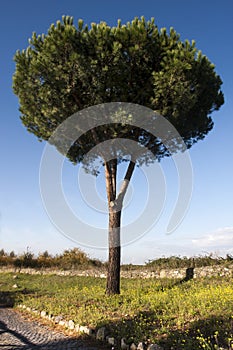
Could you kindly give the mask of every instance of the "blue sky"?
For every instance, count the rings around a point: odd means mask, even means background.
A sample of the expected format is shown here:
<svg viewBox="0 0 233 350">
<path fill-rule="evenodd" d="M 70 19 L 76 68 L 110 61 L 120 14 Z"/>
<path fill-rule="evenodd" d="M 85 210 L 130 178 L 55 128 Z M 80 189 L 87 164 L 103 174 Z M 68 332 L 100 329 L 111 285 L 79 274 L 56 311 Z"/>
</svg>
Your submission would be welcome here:
<svg viewBox="0 0 233 350">
<path fill-rule="evenodd" d="M 204 1 L 168 0 L 163 1 L 149 0 L 145 1 L 65 0 L 18 1 L 8 0 L 0 3 L 1 17 L 0 27 L 1 43 L 0 66 L 0 102 L 1 134 L 0 143 L 1 161 L 0 184 L 0 247 L 8 251 L 13 250 L 17 252 L 25 251 L 28 247 L 35 252 L 48 250 L 54 254 L 78 245 L 59 233 L 49 219 L 42 204 L 39 185 L 39 167 L 45 144 L 41 143 L 22 126 L 19 118 L 18 101 L 12 90 L 12 77 L 15 68 L 13 57 L 16 50 L 26 48 L 33 30 L 38 34 L 46 33 L 51 23 L 54 23 L 64 15 L 72 15 L 76 24 L 80 17 L 88 24 L 104 20 L 110 25 L 115 25 L 119 17 L 123 22 L 130 21 L 135 17 L 144 15 L 146 19 L 154 18 L 158 27 L 174 27 L 183 39 L 195 40 L 198 48 L 216 65 L 216 69 L 223 81 L 223 90 L 225 98 L 225 104 L 219 111 L 213 114 L 214 128 L 206 138 L 194 146 L 190 152 L 194 175 L 194 184 L 191 202 L 185 218 L 175 232 L 168 236 L 165 232 L 177 195 L 177 176 L 172 160 L 162 161 L 161 165 L 167 185 L 166 199 L 163 211 L 156 225 L 145 235 L 134 243 L 124 247 L 122 253 L 122 262 L 140 263 L 164 255 L 189 255 L 210 253 L 233 254 L 233 164 L 232 160 L 233 142 L 232 134 L 233 128 L 233 68 L 232 64 L 233 54 L 233 4 L 231 0 Z M 67 163 L 64 168 L 64 190 L 71 205 L 79 212 L 78 201 L 75 197 L 77 186 L 77 168 Z M 132 213 L 139 212 L 143 202 L 144 184 L 139 169 L 134 176 L 132 184 L 133 193 L 129 220 L 134 220 Z M 79 245 L 84 250 L 91 256 L 105 260 L 107 256 L 106 250 L 90 249 Z M 93 225 L 106 225 L 106 217 L 93 214 L 91 217 Z M 101 177 L 96 181 L 101 188 Z"/>
</svg>

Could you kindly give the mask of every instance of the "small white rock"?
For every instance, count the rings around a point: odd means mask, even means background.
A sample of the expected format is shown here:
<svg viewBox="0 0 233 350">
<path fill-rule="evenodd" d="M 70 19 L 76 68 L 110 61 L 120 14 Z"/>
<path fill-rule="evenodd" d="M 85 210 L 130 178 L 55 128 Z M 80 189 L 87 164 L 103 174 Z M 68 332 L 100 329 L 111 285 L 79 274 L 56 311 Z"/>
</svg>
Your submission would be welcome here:
<svg viewBox="0 0 233 350">
<path fill-rule="evenodd" d="M 43 319 L 47 314 L 47 312 L 45 311 L 41 311 L 40 315 Z"/>
<path fill-rule="evenodd" d="M 56 316 L 54 319 L 54 323 L 56 324 L 60 324 L 59 323 L 62 319 L 64 317 L 60 316 Z"/>
<path fill-rule="evenodd" d="M 96 339 L 102 341 L 104 341 L 107 335 L 107 332 L 106 327 L 102 327 L 97 330 Z"/>
<path fill-rule="evenodd" d="M 73 330 L 75 327 L 74 321 L 73 320 L 69 320 L 68 323 L 68 328 L 71 330 Z"/>
<path fill-rule="evenodd" d="M 80 326 L 79 328 L 79 332 L 82 333 L 89 335 L 92 335 L 93 334 L 93 330 L 86 326 Z"/>
<path fill-rule="evenodd" d="M 107 337 L 108 344 L 112 345 L 113 346 L 117 345 L 116 344 L 115 338 L 113 337 Z"/>
<path fill-rule="evenodd" d="M 130 345 L 126 344 L 126 342 L 125 338 L 122 338 L 121 341 L 121 349 L 124 350 L 129 350 L 129 346 Z"/>
<path fill-rule="evenodd" d="M 14 288 L 18 288 L 18 286 L 19 285 L 15 284 L 11 287 Z"/>
<path fill-rule="evenodd" d="M 67 321 L 61 320 L 60 320 L 58 324 L 61 326 L 64 326 L 66 322 Z"/>
<path fill-rule="evenodd" d="M 157 344 L 150 344 L 147 349 L 148 350 L 163 350 L 163 348 Z"/>
<path fill-rule="evenodd" d="M 77 324 L 75 326 L 75 330 L 78 334 L 80 331 L 80 326 L 81 325 Z"/>
<path fill-rule="evenodd" d="M 139 342 L 138 347 L 137 345 L 137 350 L 146 350 L 146 346 L 144 342 Z"/>
</svg>

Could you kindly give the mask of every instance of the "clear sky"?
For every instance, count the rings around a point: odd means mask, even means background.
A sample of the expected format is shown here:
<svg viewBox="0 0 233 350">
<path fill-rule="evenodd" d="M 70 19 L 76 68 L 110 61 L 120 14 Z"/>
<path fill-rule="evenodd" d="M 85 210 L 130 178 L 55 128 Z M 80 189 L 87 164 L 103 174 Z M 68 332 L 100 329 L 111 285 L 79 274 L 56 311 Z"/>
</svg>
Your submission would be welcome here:
<svg viewBox="0 0 233 350">
<path fill-rule="evenodd" d="M 210 253 L 233 254 L 233 140 L 232 136 L 233 132 L 233 64 L 233 0 L 189 0 L 166 0 L 162 1 L 152 0 L 121 0 L 115 1 L 97 0 L 47 0 L 33 1 L 25 0 L 17 1 L 9 0 L 0 2 L 1 19 L 0 24 L 1 45 L 0 62 L 0 107 L 1 129 L 0 147 L 1 157 L 0 188 L 0 248 L 10 251 L 23 252 L 29 247 L 35 253 L 47 250 L 54 254 L 77 245 L 91 256 L 105 260 L 107 256 L 106 250 L 90 249 L 70 240 L 62 235 L 53 225 L 47 215 L 41 200 L 39 184 L 39 167 L 45 143 L 41 143 L 22 126 L 19 118 L 18 101 L 12 90 L 12 77 L 15 68 L 13 57 L 16 50 L 26 48 L 33 31 L 38 34 L 46 33 L 50 25 L 65 15 L 73 16 L 75 24 L 80 17 L 87 23 L 105 21 L 110 25 L 116 25 L 119 18 L 124 22 L 130 21 L 135 17 L 144 15 L 146 19 L 154 18 L 158 27 L 174 27 L 183 39 L 195 40 L 198 48 L 216 65 L 216 69 L 223 81 L 223 88 L 225 103 L 219 111 L 213 114 L 214 128 L 207 137 L 192 148 L 190 153 L 194 175 L 194 184 L 191 202 L 186 215 L 180 226 L 170 235 L 166 235 L 166 228 L 176 199 L 178 188 L 176 171 L 171 160 L 162 161 L 161 166 L 167 185 L 166 199 L 163 211 L 157 222 L 149 232 L 132 244 L 123 247 L 122 258 L 123 263 L 142 263 L 150 259 L 164 255 L 189 255 Z M 123 221 L 134 220 L 132 213 L 139 215 L 145 201 L 146 184 L 138 168 L 133 179 L 130 203 L 129 218 L 123 217 Z M 78 207 L 77 168 L 67 163 L 64 168 L 64 190 L 70 204 L 82 216 L 82 206 Z M 105 227 L 107 223 L 107 216 L 94 214 L 86 215 L 91 224 Z M 101 189 L 101 175 L 97 182 Z"/>
</svg>

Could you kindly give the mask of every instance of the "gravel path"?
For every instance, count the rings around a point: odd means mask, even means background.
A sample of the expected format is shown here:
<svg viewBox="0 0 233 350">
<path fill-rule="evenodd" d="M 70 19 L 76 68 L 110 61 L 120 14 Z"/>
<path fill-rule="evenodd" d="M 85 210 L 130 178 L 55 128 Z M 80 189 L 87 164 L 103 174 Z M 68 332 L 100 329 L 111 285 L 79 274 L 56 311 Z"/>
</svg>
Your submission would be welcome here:
<svg viewBox="0 0 233 350">
<path fill-rule="evenodd" d="M 35 321 L 29 321 L 27 320 L 17 312 L 11 309 L 7 308 L 0 308 L 0 349 L 3 350 L 17 349 L 18 350 L 34 349 L 47 350 L 47 349 L 62 350 L 80 349 L 81 350 L 97 350 L 97 348 L 84 345 L 84 343 L 80 340 L 69 337 L 58 331 L 53 331 L 46 326 L 42 325 Z"/>
</svg>

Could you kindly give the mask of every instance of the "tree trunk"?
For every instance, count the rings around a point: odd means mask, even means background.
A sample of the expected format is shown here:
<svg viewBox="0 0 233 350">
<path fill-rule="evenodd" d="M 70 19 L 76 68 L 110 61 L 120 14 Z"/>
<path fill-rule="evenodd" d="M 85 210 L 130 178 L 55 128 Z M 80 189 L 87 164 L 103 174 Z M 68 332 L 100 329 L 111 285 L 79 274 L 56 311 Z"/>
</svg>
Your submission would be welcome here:
<svg viewBox="0 0 233 350">
<path fill-rule="evenodd" d="M 121 256 L 120 237 L 121 211 L 110 210 L 109 215 L 109 252 L 108 271 L 106 291 L 108 295 L 120 294 L 120 268 Z"/>
<path fill-rule="evenodd" d="M 121 217 L 122 205 L 125 194 L 127 190 L 130 179 L 134 170 L 135 164 L 133 161 L 130 162 L 121 188 L 117 197 L 116 188 L 117 160 L 115 158 L 105 163 L 105 168 L 106 186 L 108 202 L 109 214 L 109 256 L 108 269 L 106 290 L 106 294 L 109 295 L 120 294 L 120 272 L 121 254 L 120 237 Z"/>
<path fill-rule="evenodd" d="M 108 202 L 109 214 L 109 253 L 108 270 L 106 292 L 107 295 L 120 294 L 120 261 L 121 257 L 120 246 L 120 227 L 121 211 L 117 211 L 114 205 L 116 198 L 116 184 L 117 164 L 117 160 L 113 159 L 105 163 L 105 167 L 106 185 Z"/>
</svg>

